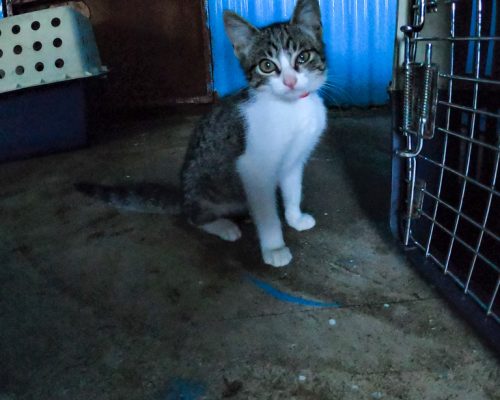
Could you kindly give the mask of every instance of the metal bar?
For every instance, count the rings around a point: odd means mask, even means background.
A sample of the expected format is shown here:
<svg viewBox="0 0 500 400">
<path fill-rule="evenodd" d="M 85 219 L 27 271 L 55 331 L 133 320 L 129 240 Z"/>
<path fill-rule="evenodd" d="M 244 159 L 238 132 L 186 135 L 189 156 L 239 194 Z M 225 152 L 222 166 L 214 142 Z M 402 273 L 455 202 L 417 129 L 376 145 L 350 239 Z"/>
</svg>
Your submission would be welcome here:
<svg viewBox="0 0 500 400">
<path fill-rule="evenodd" d="M 474 299 L 486 312 L 487 317 L 488 316 L 492 316 L 497 322 L 500 322 L 500 318 L 494 313 L 492 313 L 488 314 L 487 309 L 488 311 L 488 305 L 480 299 L 478 295 L 477 295 L 471 290 L 470 289 L 467 293 L 470 297 Z"/>
<path fill-rule="evenodd" d="M 440 266 L 443 271 L 443 275 L 444 274 L 452 278 L 459 287 L 463 289 L 464 288 L 464 284 L 451 270 L 445 271 L 445 265 L 436 257 L 431 253 L 429 256 L 438 266 Z M 414 243 L 422 250 L 425 250 L 425 248 L 421 243 L 414 239 L 413 238 Z"/>
<path fill-rule="evenodd" d="M 458 286 L 463 289 L 464 285 L 464 283 L 451 271 L 449 271 L 445 272 L 445 265 L 436 257 L 432 254 L 428 255 L 434 262 L 440 266 L 443 271 L 443 274 L 445 274 L 453 279 Z M 425 250 L 425 248 L 422 244 L 415 240 L 414 241 L 414 242 L 420 249 Z"/>
<path fill-rule="evenodd" d="M 487 143 L 485 143 L 479 140 L 470 138 L 444 128 L 438 127 L 437 126 L 437 130 L 442 132 L 448 135 L 451 135 L 461 139 L 462 140 L 487 148 L 493 151 L 498 152 L 500 151 L 500 145 L 496 147 Z"/>
<path fill-rule="evenodd" d="M 479 114 L 487 116 L 494 118 L 500 118 L 500 114 L 497 114 L 490 112 L 478 109 L 479 110 L 474 110 L 473 108 L 461 105 L 456 104 L 449 102 L 440 100 L 439 102 L 438 100 L 438 104 L 457 109 L 470 112 Z M 450 82 L 452 82 L 451 79 Z"/>
<path fill-rule="evenodd" d="M 418 0 L 417 2 L 418 4 L 413 7 L 413 8 L 418 11 L 414 13 L 414 23 L 412 27 L 413 32 L 417 33 L 420 32 L 424 25 L 425 21 L 426 4 L 426 0 Z"/>
<path fill-rule="evenodd" d="M 465 294 L 468 291 L 470 282 L 474 269 L 477 258 L 481 245 L 484 234 L 484 231 L 489 218 L 493 196 L 494 195 L 490 192 L 488 196 L 488 200 L 487 205 L 483 219 L 482 225 L 479 237 L 476 246 L 476 251 L 470 265 L 469 270 L 468 276 L 465 289 Z M 491 182 L 491 187 L 494 188 L 496 184 L 497 175 L 499 167 L 500 156 L 500 152 L 497 152 L 496 156 L 495 165 Z"/>
<path fill-rule="evenodd" d="M 467 293 L 481 308 L 486 311 L 486 315 L 493 317 L 496 321 L 500 323 L 500 317 L 493 312 L 488 312 L 489 308 L 472 290 Z M 461 289 L 464 289 L 465 285 L 452 271 L 448 271 L 445 276 L 449 276 Z M 429 258 L 439 266 L 444 272 L 444 264 L 437 259 L 433 254 L 429 254 Z M 417 241 L 413 239 L 414 243 L 422 250 L 426 250 L 423 245 Z M 498 291 L 498 285 L 496 290 Z M 492 304 L 490 300 L 490 305 Z M 492 300 L 494 301 L 494 297 Z"/>
<path fill-rule="evenodd" d="M 411 231 L 411 220 L 415 189 L 416 171 L 416 158 L 407 158 L 408 179 L 409 185 L 408 186 L 409 195 L 407 207 L 407 223 L 405 229 L 404 244 L 407 245 L 409 244 L 410 235 Z M 408 148 L 411 148 L 411 135 L 407 135 Z"/>
<path fill-rule="evenodd" d="M 451 37 L 455 37 L 456 3 L 451 3 L 450 32 Z M 450 61 L 450 75 L 454 75 L 454 63 L 455 43 L 451 42 Z M 430 248 L 434 230 L 434 223 L 431 223 L 431 225 L 425 251 L 427 257 L 429 254 Z M 441 164 L 445 165 L 447 154 L 448 136 L 446 133 L 444 140 L 443 150 Z M 441 168 L 439 178 L 437 194 L 438 198 L 439 198 L 441 194 L 444 172 Z M 452 103 L 453 85 L 453 80 L 448 80 L 448 102 Z M 446 129 L 449 130 L 450 126 L 451 111 L 448 107 L 446 115 Z M 433 213 L 433 220 L 436 220 L 439 205 L 436 201 Z"/>
<path fill-rule="evenodd" d="M 465 76 L 459 75 L 455 75 L 443 73 L 439 73 L 438 76 L 442 78 L 457 80 L 466 81 L 477 83 L 481 83 L 495 85 L 500 85 L 500 81 L 496 80 L 482 79 L 484 78 L 475 77 L 473 78 Z M 480 45 L 480 41 L 476 44 Z"/>
<path fill-rule="evenodd" d="M 438 227 L 451 236 L 452 240 L 455 240 L 461 244 L 470 251 L 474 254 L 477 254 L 478 258 L 479 258 L 487 264 L 496 272 L 500 273 L 500 267 L 498 266 L 492 261 L 483 255 L 475 251 L 475 249 L 456 234 L 451 231 L 436 220 L 432 221 L 432 217 L 423 210 L 420 214 L 432 222 Z M 448 267 L 449 265 L 449 259 L 447 259 L 444 272 L 445 274 L 449 273 Z"/>
<path fill-rule="evenodd" d="M 444 271 L 444 264 L 443 264 L 431 253 L 428 254 L 430 255 L 426 256 L 431 259 Z M 419 248 L 424 251 L 426 250 L 426 247 L 419 242 L 419 241 L 412 237 L 413 243 Z M 458 282 L 460 286 L 460 284 L 462 283 Z"/>
<path fill-rule="evenodd" d="M 495 351 L 500 355 L 500 331 L 497 324 L 500 323 L 500 318 L 493 312 L 490 318 L 485 318 L 486 316 L 480 304 L 477 303 L 474 298 L 463 294 L 463 291 L 454 283 L 455 279 L 449 279 L 449 275 L 444 275 L 439 269 L 431 258 L 426 259 L 418 248 L 413 251 L 407 251 L 407 256 L 419 272 L 422 277 L 434 285 L 440 292 L 445 299 L 457 308 L 456 309 L 478 332 L 482 334 Z"/>
<path fill-rule="evenodd" d="M 411 134 L 415 136 L 416 137 L 418 136 L 418 132 L 414 130 L 410 129 L 401 129 L 400 127 L 401 132 L 406 136 L 407 134 Z"/>
<path fill-rule="evenodd" d="M 443 168 L 447 171 L 452 173 L 468 181 L 469 182 L 474 184 L 488 192 L 492 192 L 495 196 L 500 196 L 500 192 L 499 192 L 495 189 L 491 189 L 491 188 L 469 177 L 447 166 L 433 160 L 427 157 L 420 155 L 416 156 L 438 167 Z"/>
<path fill-rule="evenodd" d="M 446 41 L 450 42 L 469 41 L 500 41 L 500 36 L 485 36 L 479 37 L 475 36 L 457 37 L 453 36 L 449 37 L 424 37 L 423 36 L 416 38 L 412 38 L 411 40 L 416 42 L 419 41 L 423 41 L 427 42 L 434 41 Z"/>
<path fill-rule="evenodd" d="M 491 312 L 497 295 L 499 290 L 500 284 L 500 275 L 497 281 L 496 287 L 491 298 L 487 311 L 487 315 L 495 314 Z"/>
<path fill-rule="evenodd" d="M 458 213 L 455 218 L 452 238 L 449 246 L 445 265 L 447 270 L 451 256 L 460 219 L 460 215 Z M 481 53 L 481 43 L 479 40 L 476 44 L 476 54 L 474 66 L 474 77 L 479 80 Z M 477 36 L 481 37 L 482 11 L 482 0 L 477 0 L 476 27 Z M 465 168 L 465 176 L 468 176 L 472 151 L 472 144 L 470 141 L 467 146 L 467 152 Z M 463 206 L 466 188 L 468 181 L 464 179 L 461 187 L 458 211 L 461 212 Z M 471 115 L 469 134 L 469 138 L 474 139 L 476 120 L 477 115 L 475 113 Z M 473 96 L 473 108 L 477 109 L 479 89 L 479 82 L 474 83 Z"/>
<path fill-rule="evenodd" d="M 485 227 L 483 229 L 482 225 L 477 222 L 467 215 L 463 213 L 458 211 L 457 209 L 436 196 L 425 189 L 421 189 L 423 193 L 452 211 L 459 214 L 463 218 L 476 227 L 476 228 L 481 229 L 493 239 L 500 242 L 500 236 L 499 236 Z"/>
</svg>

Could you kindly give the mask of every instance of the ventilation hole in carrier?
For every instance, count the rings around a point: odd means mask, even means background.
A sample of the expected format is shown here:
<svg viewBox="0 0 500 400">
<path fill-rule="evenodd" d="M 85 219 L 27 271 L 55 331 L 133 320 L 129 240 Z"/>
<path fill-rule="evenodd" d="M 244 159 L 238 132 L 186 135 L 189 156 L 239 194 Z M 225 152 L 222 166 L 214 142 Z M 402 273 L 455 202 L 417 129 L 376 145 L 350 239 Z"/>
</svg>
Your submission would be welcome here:
<svg viewBox="0 0 500 400">
<path fill-rule="evenodd" d="M 41 62 L 37 62 L 35 65 L 35 67 L 36 71 L 40 72 L 43 71 L 44 67 L 44 64 Z"/>
<path fill-rule="evenodd" d="M 55 62 L 55 66 L 58 68 L 62 68 L 64 65 L 64 60 L 62 59 L 57 59 Z"/>
<path fill-rule="evenodd" d="M 21 30 L 20 26 L 18 25 L 14 25 L 12 28 L 12 33 L 14 34 L 18 34 Z"/>
<path fill-rule="evenodd" d="M 24 67 L 22 66 L 17 66 L 15 70 L 15 71 L 17 75 L 21 75 L 24 74 Z"/>
<path fill-rule="evenodd" d="M 37 30 L 40 28 L 40 23 L 37 21 L 33 21 L 35 22 L 32 22 L 31 26 L 32 30 L 36 31 Z"/>
<path fill-rule="evenodd" d="M 42 47 L 42 43 L 38 41 L 33 43 L 33 48 L 35 51 L 39 51 Z"/>
<path fill-rule="evenodd" d="M 0 48 L 0 58 L 3 56 L 3 52 Z"/>
<path fill-rule="evenodd" d="M 61 21 L 60 19 L 56 17 L 51 20 L 51 25 L 54 27 L 58 27 L 60 25 Z"/>
<path fill-rule="evenodd" d="M 3 79 L 5 76 L 5 71 L 1 69 L 0 70 L 0 79 Z"/>
<path fill-rule="evenodd" d="M 13 48 L 13 52 L 18 55 L 19 54 L 23 53 L 22 52 L 22 46 L 18 45 L 17 45 Z"/>
<path fill-rule="evenodd" d="M 62 39 L 58 38 L 57 38 L 55 39 L 54 39 L 53 43 L 54 47 L 58 48 L 59 47 L 62 45 Z"/>
</svg>

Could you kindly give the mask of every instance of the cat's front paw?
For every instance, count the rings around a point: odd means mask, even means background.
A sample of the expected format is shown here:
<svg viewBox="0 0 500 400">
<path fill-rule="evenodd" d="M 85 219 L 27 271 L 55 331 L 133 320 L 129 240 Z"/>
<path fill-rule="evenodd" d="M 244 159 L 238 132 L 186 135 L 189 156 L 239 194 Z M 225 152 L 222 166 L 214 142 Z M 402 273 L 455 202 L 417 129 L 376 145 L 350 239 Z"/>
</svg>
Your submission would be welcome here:
<svg viewBox="0 0 500 400">
<path fill-rule="evenodd" d="M 291 259 L 292 259 L 292 255 L 288 247 L 284 246 L 276 249 L 262 249 L 263 258 L 265 263 L 274 267 L 281 267 L 285 266 L 290 263 Z"/>
<path fill-rule="evenodd" d="M 288 225 L 295 229 L 299 231 L 307 230 L 312 228 L 315 226 L 316 222 L 314 218 L 309 214 L 305 213 L 301 213 L 301 214 L 291 217 L 293 216 L 288 216 L 286 217 Z"/>
</svg>

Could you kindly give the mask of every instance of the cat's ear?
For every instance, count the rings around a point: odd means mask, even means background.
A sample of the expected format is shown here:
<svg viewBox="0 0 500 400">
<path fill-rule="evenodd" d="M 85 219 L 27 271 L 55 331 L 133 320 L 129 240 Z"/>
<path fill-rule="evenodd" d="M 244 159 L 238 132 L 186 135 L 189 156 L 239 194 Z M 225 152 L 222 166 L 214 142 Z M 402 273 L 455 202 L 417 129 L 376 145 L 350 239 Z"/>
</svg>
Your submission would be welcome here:
<svg viewBox="0 0 500 400">
<path fill-rule="evenodd" d="M 235 54 L 239 59 L 242 56 L 247 56 L 252 43 L 253 37 L 259 30 L 234 12 L 226 10 L 224 13 L 224 24 L 226 32 L 233 46 Z"/>
<path fill-rule="evenodd" d="M 318 0 L 297 0 L 293 15 L 291 19 L 291 24 L 298 25 L 311 33 L 318 38 L 321 39 L 322 33 L 322 27 L 320 9 L 319 5 Z"/>
</svg>

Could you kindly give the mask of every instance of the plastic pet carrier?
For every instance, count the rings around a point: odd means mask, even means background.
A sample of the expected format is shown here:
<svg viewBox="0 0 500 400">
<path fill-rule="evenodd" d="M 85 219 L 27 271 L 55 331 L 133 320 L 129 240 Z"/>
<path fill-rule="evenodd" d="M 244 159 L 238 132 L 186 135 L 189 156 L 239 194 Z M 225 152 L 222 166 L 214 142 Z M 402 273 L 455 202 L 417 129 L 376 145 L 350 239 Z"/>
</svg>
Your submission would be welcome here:
<svg viewBox="0 0 500 400">
<path fill-rule="evenodd" d="M 0 160 L 10 160 L 35 154 L 68 149 L 83 145 L 86 141 L 86 106 L 83 79 L 103 75 L 107 70 L 101 63 L 90 21 L 85 17 L 70 7 L 57 7 L 11 17 L 0 19 Z"/>
</svg>

